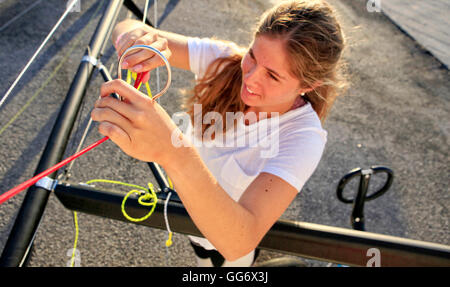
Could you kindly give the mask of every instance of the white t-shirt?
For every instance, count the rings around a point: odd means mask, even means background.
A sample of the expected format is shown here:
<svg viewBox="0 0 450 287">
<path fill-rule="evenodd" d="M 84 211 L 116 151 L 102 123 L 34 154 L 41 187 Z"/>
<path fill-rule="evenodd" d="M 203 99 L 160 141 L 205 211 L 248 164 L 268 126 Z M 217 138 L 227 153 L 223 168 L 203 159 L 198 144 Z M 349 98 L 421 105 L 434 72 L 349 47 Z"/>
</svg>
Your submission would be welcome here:
<svg viewBox="0 0 450 287">
<path fill-rule="evenodd" d="M 191 137 L 191 141 L 197 149 L 203 161 L 225 191 L 237 202 L 249 184 L 262 172 L 270 173 L 279 177 L 300 191 L 318 165 L 324 149 L 327 138 L 327 132 L 322 128 L 320 120 L 309 102 L 307 104 L 278 116 L 260 120 L 250 125 L 244 125 L 243 115 L 237 117 L 238 121 L 236 129 L 232 129 L 222 136 L 223 141 L 218 140 L 222 137 L 216 136 L 215 142 L 196 140 L 194 136 L 194 126 L 190 121 L 187 130 L 182 132 L 186 135 Z M 209 39 L 190 38 L 188 42 L 190 67 L 197 79 L 203 77 L 210 63 L 220 57 L 225 57 L 234 53 L 238 48 L 235 44 L 216 41 Z M 211 243 L 204 238 L 190 236 L 190 239 L 208 249 L 215 249 Z"/>
</svg>

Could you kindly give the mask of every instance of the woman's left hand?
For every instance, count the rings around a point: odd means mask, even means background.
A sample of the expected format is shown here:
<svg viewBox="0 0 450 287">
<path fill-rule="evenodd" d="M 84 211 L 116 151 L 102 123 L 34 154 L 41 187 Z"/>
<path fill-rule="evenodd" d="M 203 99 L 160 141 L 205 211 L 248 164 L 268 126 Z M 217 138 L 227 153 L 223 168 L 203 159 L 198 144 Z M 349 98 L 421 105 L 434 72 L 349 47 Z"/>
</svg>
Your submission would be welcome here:
<svg viewBox="0 0 450 287">
<path fill-rule="evenodd" d="M 163 108 L 156 102 L 151 99 L 122 80 L 115 80 L 104 83 L 101 87 L 101 98 L 95 103 L 95 107 L 91 113 L 92 120 L 100 122 L 99 131 L 102 135 L 107 136 L 121 148 L 126 154 L 137 159 L 148 162 L 157 162 L 163 166 L 170 161 L 175 151 L 171 141 L 172 133 L 178 128 Z M 124 99 L 121 101 L 109 96 L 112 93 L 117 93 Z"/>
</svg>

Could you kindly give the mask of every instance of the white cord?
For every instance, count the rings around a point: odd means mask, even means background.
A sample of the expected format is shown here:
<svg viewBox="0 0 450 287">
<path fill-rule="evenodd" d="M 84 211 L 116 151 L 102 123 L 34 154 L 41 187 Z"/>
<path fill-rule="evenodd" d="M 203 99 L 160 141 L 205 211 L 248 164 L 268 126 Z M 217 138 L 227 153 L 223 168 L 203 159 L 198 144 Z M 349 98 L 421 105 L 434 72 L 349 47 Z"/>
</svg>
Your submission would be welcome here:
<svg viewBox="0 0 450 287">
<path fill-rule="evenodd" d="M 144 24 L 146 23 L 147 15 L 149 4 L 149 0 L 146 0 L 146 2 L 144 10 L 143 22 Z"/>
<path fill-rule="evenodd" d="M 168 203 L 172 194 L 172 192 L 169 192 L 169 193 L 166 199 L 164 207 L 164 216 L 166 227 L 168 232 L 170 233 L 172 232 L 170 228 L 168 220 L 167 211 Z"/>
<path fill-rule="evenodd" d="M 164 205 L 164 217 L 166 226 L 168 233 L 169 239 L 172 232 L 170 228 L 168 220 L 167 211 L 168 203 L 172 194 L 172 192 L 169 192 Z M 170 256 L 169 247 L 166 243 L 166 265 L 167 267 L 170 266 Z"/>
<path fill-rule="evenodd" d="M 157 5 L 158 1 L 156 0 L 154 2 L 154 25 L 157 30 L 158 26 L 158 21 L 157 14 L 158 16 L 157 9 Z M 157 89 L 159 92 L 160 88 L 160 82 L 159 67 L 157 67 L 156 70 L 157 75 L 156 76 L 157 80 L 156 78 Z M 158 98 L 157 100 L 158 104 L 160 104 L 160 100 Z"/>
<path fill-rule="evenodd" d="M 66 10 L 62 16 L 58 21 L 51 31 L 37 50 L 27 64 L 23 69 L 12 85 L 6 93 L 0 102 L 0 108 L 6 100 L 22 77 L 32 63 L 52 36 L 57 29 L 72 9 L 77 3 L 77 0 L 72 0 L 71 4 L 68 6 Z"/>
</svg>

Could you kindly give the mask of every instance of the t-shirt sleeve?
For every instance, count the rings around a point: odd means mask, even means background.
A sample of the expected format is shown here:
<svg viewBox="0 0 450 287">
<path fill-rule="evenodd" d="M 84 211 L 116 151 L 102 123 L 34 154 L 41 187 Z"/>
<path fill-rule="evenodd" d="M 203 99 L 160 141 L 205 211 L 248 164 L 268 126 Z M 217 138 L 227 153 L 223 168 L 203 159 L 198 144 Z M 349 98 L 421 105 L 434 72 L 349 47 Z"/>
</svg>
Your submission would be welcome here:
<svg viewBox="0 0 450 287">
<path fill-rule="evenodd" d="M 291 135 L 280 137 L 279 149 L 277 154 L 267 160 L 261 172 L 266 172 L 278 176 L 287 182 L 300 192 L 304 185 L 311 176 L 317 167 L 319 163 L 323 153 L 326 141 L 327 133 L 321 129 L 309 128 L 308 130 L 296 132 L 297 133 Z"/>
<path fill-rule="evenodd" d="M 189 38 L 188 41 L 189 58 L 190 70 L 196 75 L 196 79 L 202 78 L 205 74 L 208 67 L 215 59 L 232 55 L 241 49 L 235 44 L 236 43 L 220 41 L 207 38 Z"/>
</svg>

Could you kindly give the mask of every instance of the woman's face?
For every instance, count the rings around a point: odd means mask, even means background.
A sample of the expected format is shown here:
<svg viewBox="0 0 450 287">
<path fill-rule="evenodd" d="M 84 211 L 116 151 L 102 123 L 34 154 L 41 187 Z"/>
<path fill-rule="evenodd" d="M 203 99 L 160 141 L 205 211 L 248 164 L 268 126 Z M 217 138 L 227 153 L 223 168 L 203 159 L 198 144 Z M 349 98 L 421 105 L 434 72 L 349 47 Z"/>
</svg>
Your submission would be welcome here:
<svg viewBox="0 0 450 287">
<path fill-rule="evenodd" d="M 241 89 L 241 98 L 246 105 L 250 106 L 249 110 L 257 113 L 262 112 L 278 112 L 281 114 L 287 112 L 292 106 L 299 94 L 301 93 L 299 80 L 290 72 L 289 59 L 285 50 L 283 41 L 274 37 L 262 36 L 256 36 L 248 51 L 243 58 L 241 65 L 243 73 L 243 81 Z"/>
</svg>

